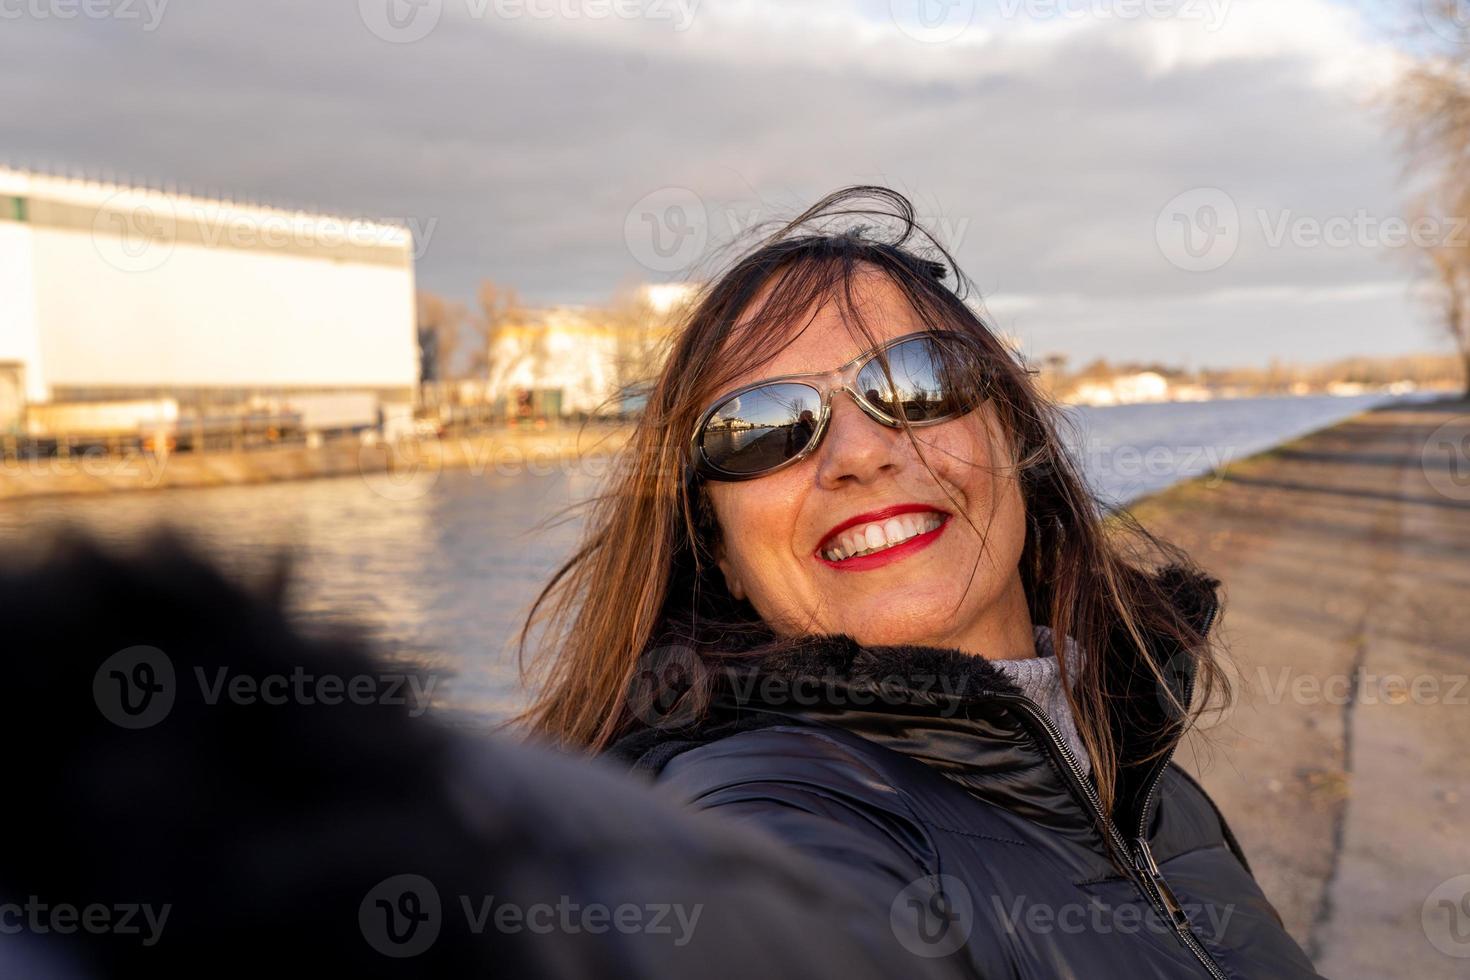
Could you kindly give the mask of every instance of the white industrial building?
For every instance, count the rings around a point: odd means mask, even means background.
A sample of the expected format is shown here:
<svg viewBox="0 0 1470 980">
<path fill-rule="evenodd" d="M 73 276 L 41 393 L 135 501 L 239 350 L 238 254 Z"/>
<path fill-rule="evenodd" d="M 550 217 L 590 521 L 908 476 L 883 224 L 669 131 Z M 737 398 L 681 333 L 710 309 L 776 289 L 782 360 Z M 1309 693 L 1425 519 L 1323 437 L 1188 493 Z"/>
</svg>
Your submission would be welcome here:
<svg viewBox="0 0 1470 980">
<path fill-rule="evenodd" d="M 158 190 L 0 168 L 0 433 L 24 432 L 27 417 L 40 407 L 100 403 L 175 402 L 183 417 L 244 409 L 272 411 L 308 398 L 357 398 L 356 404 L 410 406 L 418 376 L 412 234 L 404 226 L 212 200 Z"/>
</svg>

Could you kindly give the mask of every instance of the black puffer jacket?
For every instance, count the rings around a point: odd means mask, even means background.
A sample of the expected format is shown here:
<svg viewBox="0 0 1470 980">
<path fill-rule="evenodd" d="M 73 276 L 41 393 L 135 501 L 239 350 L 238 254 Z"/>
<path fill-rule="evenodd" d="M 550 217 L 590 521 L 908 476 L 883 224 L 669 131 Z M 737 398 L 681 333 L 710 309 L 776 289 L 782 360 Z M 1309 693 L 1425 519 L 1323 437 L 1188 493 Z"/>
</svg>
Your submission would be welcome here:
<svg viewBox="0 0 1470 980">
<path fill-rule="evenodd" d="M 1201 788 L 1165 756 L 1146 761 L 1158 746 L 1145 734 L 1171 705 L 1148 673 L 1118 654 L 1113 689 L 1137 723 L 1114 732 L 1122 759 L 1118 803 L 1105 815 L 1093 786 L 1045 715 L 987 661 L 957 651 L 923 647 L 861 647 L 845 636 L 816 637 L 794 655 L 761 660 L 757 668 L 727 673 L 715 711 L 695 728 L 647 727 L 619 741 L 612 751 L 695 807 L 737 817 L 822 860 L 832 876 L 889 917 L 896 937 L 914 956 L 950 959 L 985 978 L 1289 978 L 1318 976 L 1260 889 L 1222 816 Z M 1215 582 L 1170 570 L 1167 585 L 1196 627 L 1207 632 L 1216 612 Z M 1151 651 L 1186 704 L 1194 689 L 1187 659 L 1154 641 Z"/>
<path fill-rule="evenodd" d="M 881 916 L 838 889 L 816 868 L 765 838 L 671 805 L 606 766 L 503 739 L 481 740 L 434 722 L 402 681 L 426 676 L 376 661 L 357 642 L 300 633 L 278 603 L 245 591 L 173 540 L 118 556 L 81 540 L 52 543 L 44 563 L 0 558 L 0 613 L 9 657 L 0 743 L 18 748 L 7 756 L 8 803 L 0 811 L 0 980 L 117 980 L 121 978 L 382 978 L 839 980 L 949 980 L 942 960 L 917 974 Z M 124 713 L 137 696 L 107 683 L 127 671 L 117 652 L 139 652 L 150 671 L 140 713 Z M 299 678 L 314 695 L 266 700 L 272 678 Z M 261 681 L 260 697 L 231 697 L 236 679 Z M 337 680 L 336 695 L 316 682 Z"/>
</svg>

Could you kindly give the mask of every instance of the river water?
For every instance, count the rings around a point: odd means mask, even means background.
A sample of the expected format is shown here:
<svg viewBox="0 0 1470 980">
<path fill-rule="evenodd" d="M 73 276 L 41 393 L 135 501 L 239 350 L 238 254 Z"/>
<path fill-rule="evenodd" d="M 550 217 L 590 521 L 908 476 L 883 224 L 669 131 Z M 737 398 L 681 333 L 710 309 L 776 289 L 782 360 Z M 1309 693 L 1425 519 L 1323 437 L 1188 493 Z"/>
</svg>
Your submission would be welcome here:
<svg viewBox="0 0 1470 980">
<path fill-rule="evenodd" d="M 602 466 L 568 464 L 537 475 L 445 470 L 419 492 L 405 493 L 359 476 L 288 483 L 0 502 L 0 538 L 13 540 L 62 523 L 83 527 L 108 540 L 125 540 L 159 523 L 184 529 L 234 571 L 249 575 L 268 567 L 282 553 L 291 554 L 295 571 L 292 609 L 309 625 L 349 619 L 369 628 L 386 651 L 439 666 L 451 675 L 446 701 L 456 716 L 478 721 L 501 717 L 524 701 L 510 641 L 536 591 L 577 541 L 578 520 L 546 523 L 558 510 L 595 493 Z M 1249 399 L 1074 409 L 1070 441 L 1099 497 L 1111 504 L 1125 502 L 1344 418 L 1386 398 L 1378 396 Z"/>
</svg>

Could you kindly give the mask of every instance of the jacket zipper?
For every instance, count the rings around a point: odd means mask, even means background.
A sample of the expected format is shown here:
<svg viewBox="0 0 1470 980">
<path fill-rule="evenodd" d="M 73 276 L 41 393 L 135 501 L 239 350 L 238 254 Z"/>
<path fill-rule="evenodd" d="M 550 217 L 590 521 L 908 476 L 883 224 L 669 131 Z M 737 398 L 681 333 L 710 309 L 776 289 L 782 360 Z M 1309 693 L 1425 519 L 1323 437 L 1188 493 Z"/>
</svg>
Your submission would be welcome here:
<svg viewBox="0 0 1470 980">
<path fill-rule="evenodd" d="M 1151 775 L 1139 816 L 1133 851 L 1134 863 L 1140 874 L 1158 894 L 1160 904 L 1164 906 L 1181 941 L 1202 963 L 1216 980 L 1226 980 L 1225 976 L 1195 935 L 1181 906 L 1158 866 L 1148 843 L 1147 828 L 1158 788 L 1177 748 L 1177 741 L 1155 767 Z M 1202 638 L 1209 633 L 1219 609 L 1218 601 L 1213 601 L 1199 631 Z M 1191 672 L 1187 680 L 1182 702 L 1186 706 L 1192 702 L 1195 675 Z"/>
<path fill-rule="evenodd" d="M 1146 835 L 1147 822 L 1154 795 L 1173 754 L 1172 748 L 1152 775 L 1140 817 L 1139 830 L 1131 845 L 1126 843 L 1115 821 L 1105 812 L 1100 798 L 1057 728 L 1035 702 L 1016 694 L 1003 699 L 1023 709 L 1046 733 L 1053 751 L 1064 763 L 1076 788 L 1088 804 L 1099 825 L 1104 828 L 1116 853 L 1129 856 L 1136 874 L 1135 883 L 1156 911 L 1170 923 L 1177 938 L 1196 958 L 1214 980 L 1229 980 L 1195 935 L 1181 905 L 1159 869 L 1149 846 Z M 1211 608 L 1200 631 L 1202 636 L 1208 633 L 1219 607 L 1216 602 Z M 1184 695 L 1186 705 L 1192 693 L 1193 678 L 1192 674 Z"/>
</svg>

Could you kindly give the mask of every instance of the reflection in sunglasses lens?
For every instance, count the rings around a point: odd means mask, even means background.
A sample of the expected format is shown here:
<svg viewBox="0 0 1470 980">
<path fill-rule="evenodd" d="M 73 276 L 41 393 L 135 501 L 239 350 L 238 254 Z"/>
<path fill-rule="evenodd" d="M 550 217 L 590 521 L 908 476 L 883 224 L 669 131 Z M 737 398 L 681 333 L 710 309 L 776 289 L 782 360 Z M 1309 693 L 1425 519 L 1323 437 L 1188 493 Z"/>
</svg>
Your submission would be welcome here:
<svg viewBox="0 0 1470 980">
<path fill-rule="evenodd" d="M 774 467 L 800 453 L 812 439 L 820 413 L 820 395 L 815 389 L 800 383 L 778 383 L 746 391 L 720 405 L 706 425 L 701 440 L 702 449 L 707 459 L 722 471 L 735 474 L 750 474 Z"/>
<path fill-rule="evenodd" d="M 961 414 L 973 406 L 980 382 L 977 359 L 961 342 L 937 338 L 920 338 L 899 344 L 886 352 L 893 383 L 884 375 L 882 364 L 876 358 L 860 371 L 858 387 L 870 403 L 891 418 L 920 422 Z"/>
</svg>

